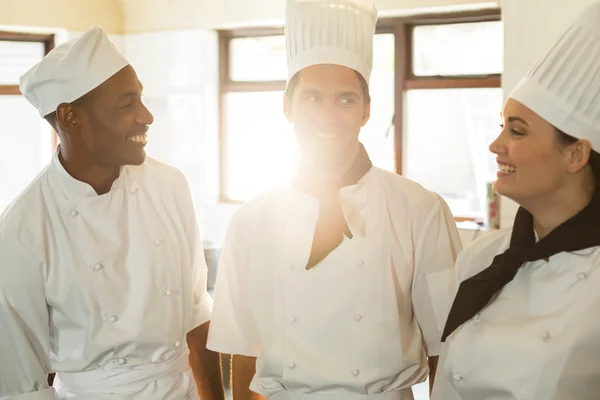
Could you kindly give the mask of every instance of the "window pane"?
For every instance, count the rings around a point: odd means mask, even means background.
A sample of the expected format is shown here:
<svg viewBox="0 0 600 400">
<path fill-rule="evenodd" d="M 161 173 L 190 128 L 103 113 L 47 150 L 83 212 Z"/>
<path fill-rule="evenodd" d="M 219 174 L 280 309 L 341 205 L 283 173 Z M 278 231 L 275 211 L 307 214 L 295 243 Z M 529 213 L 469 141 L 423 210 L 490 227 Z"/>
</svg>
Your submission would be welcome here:
<svg viewBox="0 0 600 400">
<path fill-rule="evenodd" d="M 247 93 L 229 93 L 226 97 L 226 111 L 227 115 L 226 126 L 227 170 L 227 191 L 230 199 L 246 201 L 278 182 L 289 177 L 293 170 L 297 154 L 297 149 L 292 131 L 292 127 L 283 114 L 283 92 L 275 91 L 273 92 Z"/>
<path fill-rule="evenodd" d="M 413 43 L 413 64 L 414 74 L 418 76 L 459 75 L 478 75 L 501 73 L 503 69 L 503 26 L 501 21 L 440 25 L 434 25 L 418 26 L 414 28 Z"/>
<path fill-rule="evenodd" d="M 495 157 L 487 148 L 499 133 L 500 113 L 503 100 L 502 89 L 461 89 L 411 90 L 406 93 L 407 120 L 404 175 L 420 183 L 427 188 L 442 195 L 456 217 L 473 217 L 484 219 L 485 213 L 486 183 L 494 180 L 496 168 Z"/>
<path fill-rule="evenodd" d="M 45 51 L 44 44 L 37 42 L 20 42 L 0 41 L 0 85 L 18 85 L 20 76 L 24 74 L 26 71 L 43 58 Z"/>
<path fill-rule="evenodd" d="M 390 34 L 380 34 L 375 36 L 374 43 L 374 54 L 373 69 L 370 82 L 370 92 L 372 101 L 370 119 L 361 131 L 360 140 L 365 146 L 374 165 L 390 171 L 395 171 L 394 142 L 394 130 L 391 124 L 394 113 L 394 36 Z"/>
<path fill-rule="evenodd" d="M 0 96 L 0 210 L 10 203 L 31 181 L 51 159 L 52 151 L 52 137 L 51 128 L 37 113 L 34 107 L 29 104 L 23 96 Z"/>
<path fill-rule="evenodd" d="M 242 38 L 232 39 L 230 43 L 230 77 L 232 81 L 285 81 L 287 78 L 287 58 L 285 46 L 285 37 L 282 35 L 273 36 Z"/>
</svg>

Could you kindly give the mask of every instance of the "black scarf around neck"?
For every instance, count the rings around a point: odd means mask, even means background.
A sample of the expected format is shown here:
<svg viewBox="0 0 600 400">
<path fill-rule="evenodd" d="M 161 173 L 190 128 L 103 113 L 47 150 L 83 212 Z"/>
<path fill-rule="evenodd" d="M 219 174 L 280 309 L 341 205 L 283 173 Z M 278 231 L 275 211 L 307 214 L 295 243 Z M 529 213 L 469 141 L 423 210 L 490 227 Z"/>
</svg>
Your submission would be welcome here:
<svg viewBox="0 0 600 400">
<path fill-rule="evenodd" d="M 343 213 L 338 196 L 339 190 L 344 187 L 356 184 L 372 167 L 371 161 L 363 145 L 359 143 L 359 152 L 351 167 L 337 182 L 326 185 L 319 184 L 312 173 L 301 170 L 295 180 L 295 185 L 298 189 L 319 200 L 319 214 L 314 235 L 309 259 L 306 268 L 308 270 L 316 265 L 342 243 L 344 235 L 351 239 L 353 237 Z"/>
<path fill-rule="evenodd" d="M 499 292 L 507 284 L 513 280 L 518 270 L 524 263 L 548 258 L 558 253 L 576 251 L 600 245 L 600 190 L 596 190 L 590 202 L 582 211 L 553 230 L 545 237 L 536 243 L 534 232 L 532 215 L 521 207 L 516 214 L 509 247 L 505 252 L 496 256 L 489 267 L 461 283 L 448 317 L 442 337 L 442 342 L 462 324 L 473 317 L 486 306 L 495 294 Z"/>
</svg>

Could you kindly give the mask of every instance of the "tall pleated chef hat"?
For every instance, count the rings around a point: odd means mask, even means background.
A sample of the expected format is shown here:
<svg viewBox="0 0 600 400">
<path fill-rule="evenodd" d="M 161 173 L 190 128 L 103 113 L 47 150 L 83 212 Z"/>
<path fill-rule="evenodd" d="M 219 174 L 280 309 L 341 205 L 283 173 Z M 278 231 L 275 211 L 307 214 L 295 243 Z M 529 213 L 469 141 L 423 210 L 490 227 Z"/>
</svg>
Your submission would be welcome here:
<svg viewBox="0 0 600 400">
<path fill-rule="evenodd" d="M 285 31 L 287 54 L 288 80 L 301 70 L 310 66 L 320 64 L 335 64 L 356 70 L 369 82 L 373 61 L 373 41 L 377 19 L 377 11 L 373 0 L 287 0 Z"/>
<path fill-rule="evenodd" d="M 531 69 L 509 96 L 527 107 L 563 132 L 579 139 L 588 139 L 595 151 L 600 151 L 600 1 L 596 1 L 582 11 L 551 48 Z"/>
<path fill-rule="evenodd" d="M 110 41 L 106 34 L 99 26 L 96 26 L 83 35 L 57 46 L 20 78 L 20 90 L 29 102 L 38 110 L 39 114 L 43 117 L 55 111 L 60 104 L 72 102 L 93 90 L 129 64 L 125 57 L 120 53 Z"/>
</svg>

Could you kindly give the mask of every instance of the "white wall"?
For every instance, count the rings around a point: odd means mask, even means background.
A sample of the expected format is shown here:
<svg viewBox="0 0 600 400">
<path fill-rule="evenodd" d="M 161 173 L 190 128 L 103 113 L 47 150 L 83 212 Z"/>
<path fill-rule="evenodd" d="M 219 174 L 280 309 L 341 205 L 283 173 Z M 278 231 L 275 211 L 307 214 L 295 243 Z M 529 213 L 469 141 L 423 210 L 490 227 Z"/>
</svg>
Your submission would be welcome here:
<svg viewBox="0 0 600 400">
<path fill-rule="evenodd" d="M 0 0 L 0 25 L 59 28 L 76 31 L 85 31 L 98 24 L 102 26 L 108 33 L 121 33 L 124 26 L 123 13 L 118 0 Z"/>
<path fill-rule="evenodd" d="M 220 0 L 216 1 L 206 0 L 118 0 L 123 8 L 125 25 L 124 30 L 129 33 L 155 31 L 202 28 L 208 29 L 259 25 L 283 25 L 286 0 Z M 375 0 L 382 16 L 403 14 L 419 12 L 434 7 L 440 10 L 491 7 L 497 6 L 498 1 L 482 0 Z"/>
<path fill-rule="evenodd" d="M 503 87 L 506 97 L 518 83 L 536 61 L 549 48 L 571 21 L 586 5 L 590 4 L 595 0 L 503 0 L 502 5 L 502 10 L 505 29 L 505 62 L 503 76 Z M 501 227 L 511 227 L 518 207 L 515 203 L 503 197 L 500 205 Z"/>
</svg>

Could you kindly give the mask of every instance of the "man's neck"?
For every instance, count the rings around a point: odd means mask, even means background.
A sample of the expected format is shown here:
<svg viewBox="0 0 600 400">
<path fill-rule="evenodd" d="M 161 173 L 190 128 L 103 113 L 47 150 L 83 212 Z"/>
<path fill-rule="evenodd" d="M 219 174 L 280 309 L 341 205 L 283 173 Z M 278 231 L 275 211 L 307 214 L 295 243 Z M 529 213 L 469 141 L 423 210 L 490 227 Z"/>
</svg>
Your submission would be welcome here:
<svg viewBox="0 0 600 400">
<path fill-rule="evenodd" d="M 89 184 L 99 196 L 109 192 L 114 182 L 118 177 L 121 169 L 117 167 L 108 167 L 100 165 L 95 165 L 84 161 L 82 157 L 78 157 L 73 153 L 61 148 L 58 156 L 61 163 L 65 170 L 76 180 Z"/>
<path fill-rule="evenodd" d="M 337 164 L 318 164 L 314 163 L 309 166 L 311 174 L 314 178 L 316 183 L 320 185 L 330 185 L 339 182 L 350 169 L 355 161 L 359 151 L 358 145 L 352 156 L 347 158 L 343 163 Z"/>
</svg>

